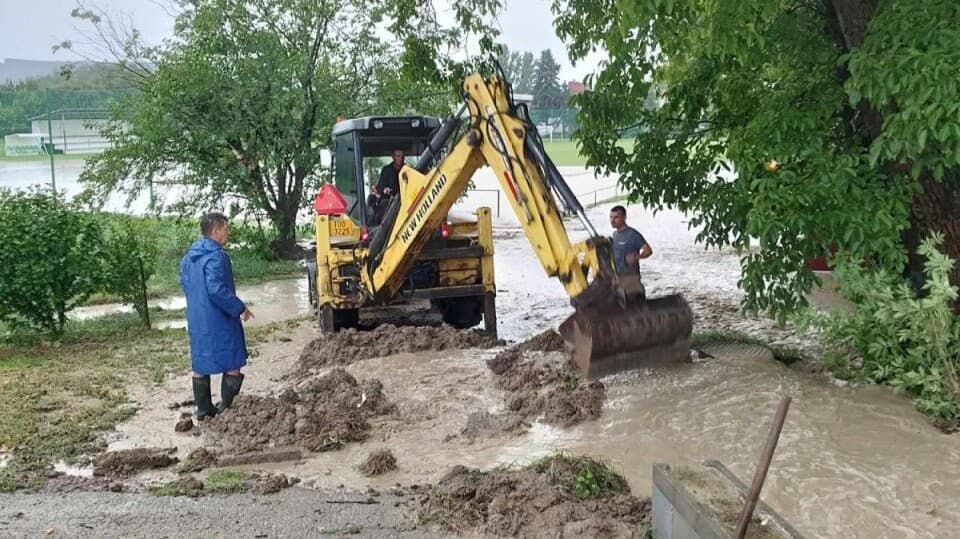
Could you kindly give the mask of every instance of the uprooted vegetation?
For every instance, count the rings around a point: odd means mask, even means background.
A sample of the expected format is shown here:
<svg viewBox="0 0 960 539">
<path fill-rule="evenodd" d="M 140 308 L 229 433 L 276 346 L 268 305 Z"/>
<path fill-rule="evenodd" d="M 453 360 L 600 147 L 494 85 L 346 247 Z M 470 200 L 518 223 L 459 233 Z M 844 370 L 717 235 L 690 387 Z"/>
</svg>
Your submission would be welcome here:
<svg viewBox="0 0 960 539">
<path fill-rule="evenodd" d="M 364 475 L 369 477 L 381 475 L 397 469 L 397 459 L 389 449 L 382 449 L 372 452 L 359 466 L 359 471 Z"/>
<path fill-rule="evenodd" d="M 216 466 L 219 459 L 217 454 L 205 448 L 202 447 L 194 449 L 180 465 L 177 470 L 178 473 L 182 474 L 199 472 L 207 468 Z"/>
<path fill-rule="evenodd" d="M 218 470 L 211 473 L 202 481 L 192 475 L 185 475 L 171 482 L 148 488 L 149 493 L 159 496 L 181 496 L 196 497 L 212 494 L 225 494 L 245 492 L 252 492 L 259 495 L 272 494 L 296 484 L 296 479 L 287 478 L 284 474 L 254 473 L 237 470 Z"/>
<path fill-rule="evenodd" d="M 384 324 L 371 331 L 362 331 L 354 329 L 347 329 L 331 335 L 324 335 L 314 340 L 305 347 L 299 358 L 299 372 L 334 365 L 346 365 L 362 360 L 399 354 L 432 350 L 436 351 L 452 349 L 491 348 L 501 343 L 489 334 L 481 331 L 463 331 L 444 326 L 440 327 L 418 326 L 400 327 Z"/>
<path fill-rule="evenodd" d="M 506 391 L 506 402 L 508 411 L 522 418 L 536 418 L 542 416 L 547 423 L 566 427 L 600 416 L 605 396 L 605 387 L 601 382 L 584 380 L 566 358 L 561 359 L 555 354 L 545 354 L 535 355 L 530 352 L 555 352 L 563 349 L 563 342 L 559 334 L 551 330 L 540 334 L 529 340 L 501 352 L 488 362 L 488 366 L 497 376 L 497 384 Z"/>
<path fill-rule="evenodd" d="M 384 397 L 381 383 L 375 379 L 359 382 L 345 370 L 338 368 L 323 375 L 305 380 L 292 389 L 286 389 L 277 397 L 263 397 L 240 394 L 229 409 L 210 420 L 205 427 L 236 454 L 276 447 L 298 446 L 311 451 L 323 451 L 337 449 L 350 442 L 365 440 L 369 434 L 369 417 L 391 413 L 395 406 Z"/>
<path fill-rule="evenodd" d="M 632 496 L 626 480 L 605 464 L 587 457 L 576 457 L 559 454 L 544 458 L 525 467 L 515 469 L 503 468 L 486 471 L 457 466 L 428 491 L 420 501 L 419 518 L 421 522 L 436 524 L 446 530 L 457 533 L 474 532 L 496 536 L 547 536 L 644 537 L 650 521 L 650 501 Z"/>
</svg>

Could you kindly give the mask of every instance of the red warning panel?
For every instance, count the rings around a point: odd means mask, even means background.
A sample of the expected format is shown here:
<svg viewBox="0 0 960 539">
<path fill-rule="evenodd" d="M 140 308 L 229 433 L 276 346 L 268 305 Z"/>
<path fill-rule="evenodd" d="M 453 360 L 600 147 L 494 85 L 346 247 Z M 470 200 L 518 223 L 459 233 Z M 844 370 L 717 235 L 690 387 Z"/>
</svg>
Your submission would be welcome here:
<svg viewBox="0 0 960 539">
<path fill-rule="evenodd" d="M 346 213 L 347 205 L 345 199 L 333 184 L 326 184 L 321 187 L 320 192 L 316 195 L 314 203 L 314 208 L 317 214 L 326 215 L 334 215 Z"/>
</svg>

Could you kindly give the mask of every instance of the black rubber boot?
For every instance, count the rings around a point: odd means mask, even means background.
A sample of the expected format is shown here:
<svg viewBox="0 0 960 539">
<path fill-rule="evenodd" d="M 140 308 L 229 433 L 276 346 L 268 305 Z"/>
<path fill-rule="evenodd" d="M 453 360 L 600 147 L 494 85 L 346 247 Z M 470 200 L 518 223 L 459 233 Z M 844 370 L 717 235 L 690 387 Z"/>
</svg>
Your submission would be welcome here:
<svg viewBox="0 0 960 539">
<path fill-rule="evenodd" d="M 244 374 L 235 375 L 225 374 L 222 375 L 221 386 L 221 394 L 222 400 L 218 407 L 221 412 L 225 410 L 231 406 L 234 398 L 240 391 L 244 378 Z"/>
<path fill-rule="evenodd" d="M 197 408 L 197 420 L 200 421 L 214 417 L 218 411 L 212 402 L 210 380 L 210 376 L 205 376 L 200 378 L 193 377 L 193 390 Z"/>
</svg>

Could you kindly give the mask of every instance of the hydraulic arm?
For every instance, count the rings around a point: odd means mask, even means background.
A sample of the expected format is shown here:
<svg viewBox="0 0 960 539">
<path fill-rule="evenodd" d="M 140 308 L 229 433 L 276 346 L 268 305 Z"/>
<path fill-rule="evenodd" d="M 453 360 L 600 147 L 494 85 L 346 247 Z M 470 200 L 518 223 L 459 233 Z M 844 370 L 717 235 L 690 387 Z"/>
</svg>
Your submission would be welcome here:
<svg viewBox="0 0 960 539">
<path fill-rule="evenodd" d="M 365 291 L 375 299 L 389 299 L 401 291 L 407 273 L 423 247 L 462 194 L 476 170 L 485 165 L 491 167 L 547 275 L 558 278 L 566 290 L 576 311 L 560 328 L 577 364 L 587 375 L 629 368 L 638 355 L 676 358 L 688 356 L 692 319 L 688 305 L 678 296 L 647 301 L 639 276 L 626 278 L 615 275 L 610 240 L 597 234 L 580 204 L 545 151 L 535 127 L 511 100 L 509 86 L 505 79 L 474 74 L 466 78 L 462 91 L 464 102 L 459 111 L 441 126 L 415 167 L 404 166 L 400 172 L 400 191 L 386 211 L 381 225 L 371 233 L 361 278 Z M 553 194 L 581 220 L 591 236 L 583 242 L 571 243 Z M 450 143 L 454 134 L 462 131 L 458 139 Z M 445 156 L 437 156 L 450 144 Z"/>
</svg>

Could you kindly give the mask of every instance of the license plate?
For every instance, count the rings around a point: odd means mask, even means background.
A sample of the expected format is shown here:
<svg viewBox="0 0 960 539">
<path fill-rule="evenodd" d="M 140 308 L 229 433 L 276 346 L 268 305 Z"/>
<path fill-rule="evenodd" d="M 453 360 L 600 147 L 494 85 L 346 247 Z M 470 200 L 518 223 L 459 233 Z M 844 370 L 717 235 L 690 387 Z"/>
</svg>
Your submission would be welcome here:
<svg viewBox="0 0 960 539">
<path fill-rule="evenodd" d="M 331 236 L 348 236 L 352 235 L 352 225 L 347 219 L 339 219 L 329 221 L 329 230 Z"/>
</svg>

